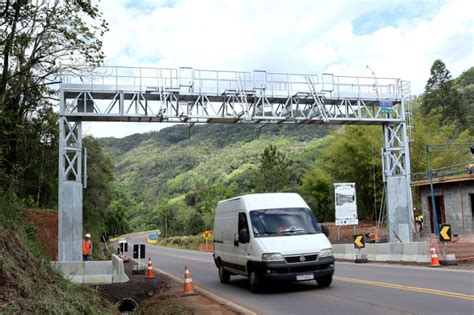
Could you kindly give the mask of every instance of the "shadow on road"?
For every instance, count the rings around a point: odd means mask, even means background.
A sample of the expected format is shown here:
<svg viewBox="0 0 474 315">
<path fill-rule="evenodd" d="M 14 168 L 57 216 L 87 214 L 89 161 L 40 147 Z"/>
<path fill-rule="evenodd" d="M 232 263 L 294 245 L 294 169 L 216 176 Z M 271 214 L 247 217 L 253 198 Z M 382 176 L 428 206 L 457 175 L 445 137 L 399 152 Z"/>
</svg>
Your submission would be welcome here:
<svg viewBox="0 0 474 315">
<path fill-rule="evenodd" d="M 283 294 L 287 293 L 307 291 L 322 290 L 326 290 L 330 288 L 325 287 L 319 287 L 315 281 L 305 281 L 303 282 L 267 282 L 262 293 L 260 294 Z M 237 287 L 250 292 L 249 283 L 249 279 L 241 277 L 232 279 L 228 285 L 229 286 Z"/>
</svg>

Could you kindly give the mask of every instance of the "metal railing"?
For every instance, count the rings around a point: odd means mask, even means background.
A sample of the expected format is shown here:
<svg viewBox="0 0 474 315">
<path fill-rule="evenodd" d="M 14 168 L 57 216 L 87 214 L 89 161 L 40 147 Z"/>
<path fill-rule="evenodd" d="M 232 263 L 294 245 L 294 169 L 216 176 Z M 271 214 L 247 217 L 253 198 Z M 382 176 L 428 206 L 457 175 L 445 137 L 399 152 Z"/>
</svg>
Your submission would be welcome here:
<svg viewBox="0 0 474 315">
<path fill-rule="evenodd" d="M 250 93 L 264 93 L 268 97 L 289 97 L 298 93 L 311 93 L 307 78 L 309 78 L 318 93 L 328 98 L 340 99 L 346 97 L 372 99 L 385 99 L 398 100 L 408 96 L 406 84 L 396 78 L 382 78 L 334 75 L 326 72 L 320 75 L 310 74 L 273 73 L 262 70 L 255 70 L 251 72 L 195 69 L 189 67 L 173 68 L 160 68 L 109 66 L 94 67 L 84 66 L 67 66 L 61 74 L 62 82 L 61 87 L 70 90 L 77 89 L 95 91 L 132 91 L 147 92 L 158 90 L 162 86 L 168 90 L 178 90 L 182 93 L 212 95 L 221 95 L 234 91 L 244 90 Z M 244 82 L 242 86 L 239 82 Z"/>
<path fill-rule="evenodd" d="M 461 164 L 453 165 L 432 170 L 432 174 L 433 178 L 437 178 L 441 177 L 459 175 L 465 174 L 469 175 L 474 174 L 474 161 L 463 163 Z M 426 171 L 422 172 L 416 172 L 411 175 L 412 180 L 425 180 L 430 179 Z"/>
</svg>

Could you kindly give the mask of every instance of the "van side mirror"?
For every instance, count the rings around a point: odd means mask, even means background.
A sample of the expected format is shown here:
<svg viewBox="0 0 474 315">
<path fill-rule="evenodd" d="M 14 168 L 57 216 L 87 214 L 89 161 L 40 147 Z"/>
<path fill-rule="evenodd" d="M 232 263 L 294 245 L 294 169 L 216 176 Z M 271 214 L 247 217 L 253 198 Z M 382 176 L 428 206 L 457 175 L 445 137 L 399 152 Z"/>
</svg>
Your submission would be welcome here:
<svg viewBox="0 0 474 315">
<path fill-rule="evenodd" d="M 243 229 L 239 230 L 239 240 L 238 238 L 239 243 L 248 243 L 250 239 L 250 237 L 249 233 L 247 229 Z"/>
<path fill-rule="evenodd" d="M 327 226 L 325 225 L 321 225 L 321 227 L 322 233 L 326 235 L 326 237 L 329 237 L 329 230 Z"/>
</svg>

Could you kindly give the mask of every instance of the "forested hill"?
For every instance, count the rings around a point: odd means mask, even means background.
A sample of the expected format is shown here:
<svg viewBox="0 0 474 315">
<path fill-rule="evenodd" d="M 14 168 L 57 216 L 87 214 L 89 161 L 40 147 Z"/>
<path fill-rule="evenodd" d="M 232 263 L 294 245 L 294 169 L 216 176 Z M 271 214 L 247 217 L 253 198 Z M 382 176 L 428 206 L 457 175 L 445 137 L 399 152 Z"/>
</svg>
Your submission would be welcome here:
<svg viewBox="0 0 474 315">
<path fill-rule="evenodd" d="M 217 148 L 222 148 L 228 145 L 238 142 L 247 142 L 252 141 L 259 137 L 278 136 L 294 139 L 298 141 L 307 142 L 326 135 L 329 129 L 327 126 L 287 125 L 269 125 L 262 128 L 256 128 L 254 124 L 237 124 L 233 125 L 221 124 L 212 124 L 208 125 L 195 125 L 188 131 L 184 125 L 177 125 L 163 129 L 159 131 L 140 134 L 135 134 L 122 138 L 100 138 L 102 144 L 114 153 L 118 154 L 119 158 L 129 151 L 139 146 L 144 142 L 155 144 L 164 148 L 181 143 L 185 145 L 193 145 L 195 142 L 204 140 Z"/>
<path fill-rule="evenodd" d="M 293 156 L 303 151 L 308 144 L 328 134 L 330 127 L 318 125 L 284 126 L 269 125 L 258 129 L 254 125 L 240 124 L 238 125 L 195 125 L 188 131 L 184 125 L 175 125 L 156 132 L 141 134 L 135 134 L 121 139 L 111 138 L 99 139 L 110 154 L 115 163 L 117 179 L 121 186 L 137 200 L 143 200 L 147 206 L 154 206 L 157 201 L 165 197 L 200 189 L 204 185 L 212 185 L 216 182 L 222 183 L 237 180 L 234 184 L 242 185 L 245 181 L 249 180 L 248 176 L 244 176 L 251 167 L 257 163 L 258 155 L 262 153 L 264 148 L 274 143 L 279 150 L 288 157 Z"/>
</svg>

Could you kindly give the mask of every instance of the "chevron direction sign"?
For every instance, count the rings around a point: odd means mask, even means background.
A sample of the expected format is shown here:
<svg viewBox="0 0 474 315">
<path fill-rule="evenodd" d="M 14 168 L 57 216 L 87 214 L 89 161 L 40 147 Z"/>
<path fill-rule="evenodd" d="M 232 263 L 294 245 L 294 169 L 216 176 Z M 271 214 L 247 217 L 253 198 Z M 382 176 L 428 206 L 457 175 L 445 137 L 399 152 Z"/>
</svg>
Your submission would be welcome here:
<svg viewBox="0 0 474 315">
<path fill-rule="evenodd" d="M 363 248 L 365 248 L 365 242 L 364 235 L 362 234 L 355 234 L 357 235 L 353 235 L 353 238 L 354 248 L 358 249 Z"/>
<path fill-rule="evenodd" d="M 452 240 L 451 235 L 451 225 L 449 224 L 442 224 L 440 228 L 440 231 L 439 240 L 443 242 L 451 241 Z"/>
</svg>

